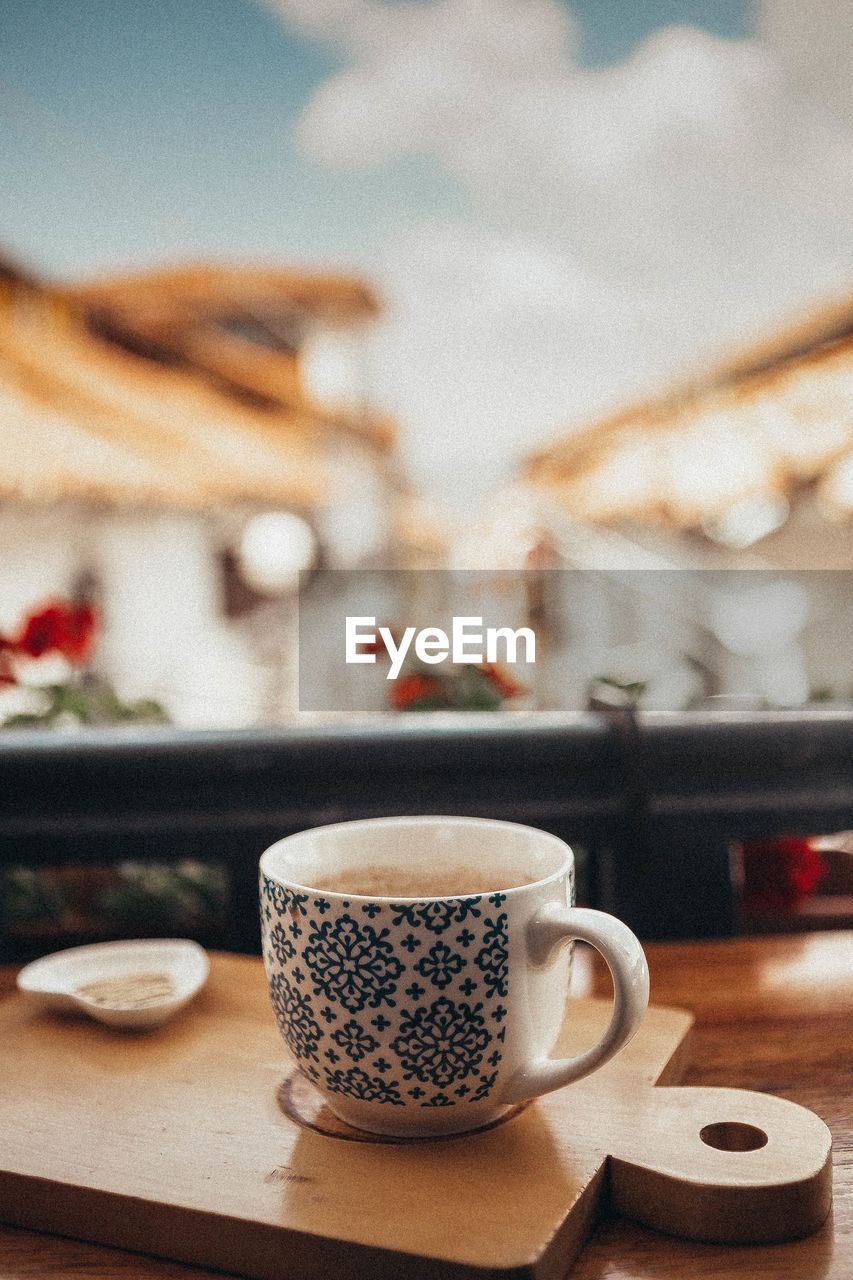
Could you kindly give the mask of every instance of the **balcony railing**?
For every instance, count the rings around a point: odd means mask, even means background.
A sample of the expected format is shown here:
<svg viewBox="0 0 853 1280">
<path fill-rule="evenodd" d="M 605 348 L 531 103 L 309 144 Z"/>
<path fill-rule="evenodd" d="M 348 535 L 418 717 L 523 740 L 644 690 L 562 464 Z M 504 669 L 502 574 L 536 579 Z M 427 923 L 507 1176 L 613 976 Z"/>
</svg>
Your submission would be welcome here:
<svg viewBox="0 0 853 1280">
<path fill-rule="evenodd" d="M 257 861 L 265 846 L 283 835 L 312 825 L 369 816 L 420 813 L 471 814 L 526 823 L 550 830 L 584 851 L 583 895 L 588 903 L 620 915 L 644 938 L 723 937 L 736 929 L 736 905 L 729 855 L 734 840 L 792 832 L 820 833 L 853 828 L 853 712 L 816 707 L 809 711 L 714 715 L 649 716 L 638 722 L 626 711 L 571 715 L 404 717 L 265 731 L 191 734 L 167 730 L 106 730 L 67 735 L 21 730 L 0 735 L 0 860 L 5 867 L 92 866 L 129 859 L 175 863 L 188 858 L 222 863 L 227 869 L 230 904 L 223 946 L 250 952 L 258 950 Z M 6 933 L 1 957 L 12 961 L 32 952 Z"/>
</svg>

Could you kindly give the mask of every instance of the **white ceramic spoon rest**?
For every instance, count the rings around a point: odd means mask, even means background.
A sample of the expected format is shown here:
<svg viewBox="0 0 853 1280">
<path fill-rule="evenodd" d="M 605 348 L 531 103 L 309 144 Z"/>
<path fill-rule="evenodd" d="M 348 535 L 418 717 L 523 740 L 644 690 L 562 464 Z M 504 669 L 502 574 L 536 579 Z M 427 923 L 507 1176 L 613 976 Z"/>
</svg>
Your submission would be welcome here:
<svg viewBox="0 0 853 1280">
<path fill-rule="evenodd" d="M 193 941 L 181 939 L 151 939 L 100 943 L 63 950 L 38 959 L 21 970 L 17 979 L 19 989 L 38 999 L 42 1006 L 53 1009 L 77 1009 L 110 1026 L 134 1028 L 154 1027 L 163 1023 L 184 1007 L 203 986 L 209 973 L 209 959 L 203 948 Z"/>
</svg>

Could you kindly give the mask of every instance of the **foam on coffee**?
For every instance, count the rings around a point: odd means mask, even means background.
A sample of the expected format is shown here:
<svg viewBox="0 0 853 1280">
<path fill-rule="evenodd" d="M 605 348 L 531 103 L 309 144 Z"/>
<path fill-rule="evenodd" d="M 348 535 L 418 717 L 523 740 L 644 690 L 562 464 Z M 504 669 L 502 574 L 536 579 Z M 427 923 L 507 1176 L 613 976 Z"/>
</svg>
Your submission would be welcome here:
<svg viewBox="0 0 853 1280">
<path fill-rule="evenodd" d="M 463 897 L 520 887 L 532 882 L 535 877 L 520 869 L 496 869 L 492 874 L 472 867 L 454 866 L 447 869 L 390 866 L 364 864 L 344 867 L 334 873 L 320 874 L 311 878 L 311 887 L 317 890 L 368 898 L 415 899 L 423 900 L 446 897 Z"/>
</svg>

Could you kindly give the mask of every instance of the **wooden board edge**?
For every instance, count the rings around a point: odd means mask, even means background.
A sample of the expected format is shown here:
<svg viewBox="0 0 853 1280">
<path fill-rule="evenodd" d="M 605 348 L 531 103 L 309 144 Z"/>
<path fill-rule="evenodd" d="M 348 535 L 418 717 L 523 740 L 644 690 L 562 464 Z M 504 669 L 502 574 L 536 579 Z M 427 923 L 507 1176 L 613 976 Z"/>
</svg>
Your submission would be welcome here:
<svg viewBox="0 0 853 1280">
<path fill-rule="evenodd" d="M 667 1013 L 681 1018 L 683 1030 L 672 1053 L 653 1081 L 655 1086 L 667 1086 L 680 1084 L 692 1062 L 695 1042 L 695 1017 L 691 1012 L 671 1006 L 650 1006 L 661 1010 L 665 1009 Z"/>
<path fill-rule="evenodd" d="M 605 1157 L 560 1227 L 532 1271 L 532 1280 L 565 1280 L 608 1204 L 609 1198 L 609 1157 Z"/>
<path fill-rule="evenodd" d="M 832 1205 L 832 1156 L 830 1151 L 819 1171 L 784 1185 L 749 1186 L 694 1184 L 660 1171 L 646 1169 L 615 1156 L 609 1159 L 611 1202 L 616 1212 L 643 1224 L 679 1237 L 714 1244 L 760 1245 L 785 1243 L 805 1237 L 819 1229 L 828 1216 Z"/>
<path fill-rule="evenodd" d="M 0 1220 L 12 1226 L 62 1236 L 176 1262 L 205 1267 L 257 1280 L 280 1280 L 285 1272 L 293 1280 L 360 1280 L 399 1280 L 402 1275 L 408 1280 L 557 1280 L 565 1275 L 585 1239 L 580 1227 L 576 1251 L 568 1257 L 572 1244 L 557 1233 L 559 1261 L 556 1269 L 540 1272 L 538 1261 L 505 1267 L 481 1266 L 383 1248 L 182 1206 L 170 1206 L 101 1189 L 83 1188 L 35 1176 L 0 1172 Z M 85 1233 L 80 1232 L 79 1222 L 86 1221 Z M 594 1197 L 587 1216 L 595 1209 Z"/>
</svg>

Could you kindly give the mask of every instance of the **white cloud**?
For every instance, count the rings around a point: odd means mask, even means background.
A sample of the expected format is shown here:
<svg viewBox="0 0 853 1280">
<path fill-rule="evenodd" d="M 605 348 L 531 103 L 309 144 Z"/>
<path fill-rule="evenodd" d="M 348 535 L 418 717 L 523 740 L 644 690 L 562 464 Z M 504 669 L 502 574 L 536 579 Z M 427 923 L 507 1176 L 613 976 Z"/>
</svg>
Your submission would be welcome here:
<svg viewBox="0 0 853 1280">
<path fill-rule="evenodd" d="M 659 314 L 627 290 L 591 277 L 562 249 L 549 247 L 524 233 L 440 224 L 403 233 L 387 251 L 382 270 L 389 313 L 378 334 L 377 390 L 406 427 L 400 449 L 410 470 L 430 492 L 465 513 L 537 444 L 554 435 L 566 421 L 568 408 L 581 416 L 594 412 L 608 395 L 614 402 L 639 390 L 649 351 L 657 345 L 666 350 L 671 337 L 659 329 Z M 625 315 L 622 325 L 614 328 L 613 317 Z"/>
<path fill-rule="evenodd" d="M 477 138 L 482 145 L 495 127 L 495 107 L 505 95 L 513 96 L 552 78 L 557 82 L 571 69 L 571 25 L 567 12 L 550 0 L 433 0 L 429 3 L 390 5 L 372 0 L 341 0 L 320 5 L 321 19 L 308 0 L 270 0 L 285 17 L 292 13 L 304 28 L 303 9 L 308 11 L 315 31 L 341 50 L 346 65 L 317 91 L 298 129 L 305 146 L 319 159 L 342 165 L 372 164 L 416 151 L 431 152 L 454 168 L 454 150 Z M 495 158 L 498 164 L 506 141 L 498 138 Z"/>
<path fill-rule="evenodd" d="M 853 26 L 849 5 L 843 0 L 762 0 L 758 12 L 758 34 L 779 58 L 796 86 L 848 126 L 853 122 Z"/>
<path fill-rule="evenodd" d="M 288 22 L 335 45 L 343 64 L 311 100 L 298 127 L 304 146 L 326 164 L 375 165 L 415 152 L 437 160 L 469 194 L 472 212 L 467 225 L 402 228 L 379 270 L 392 309 L 384 329 L 386 383 L 405 430 L 404 451 L 417 475 L 435 492 L 464 503 L 562 425 L 576 422 L 680 375 L 812 302 L 853 287 L 853 130 L 853 34 L 839 31 L 838 3 L 766 0 L 759 40 L 726 41 L 693 28 L 665 28 L 619 66 L 589 71 L 576 64 L 571 20 L 558 0 L 439 0 L 389 5 L 378 0 L 267 0 Z"/>
</svg>

